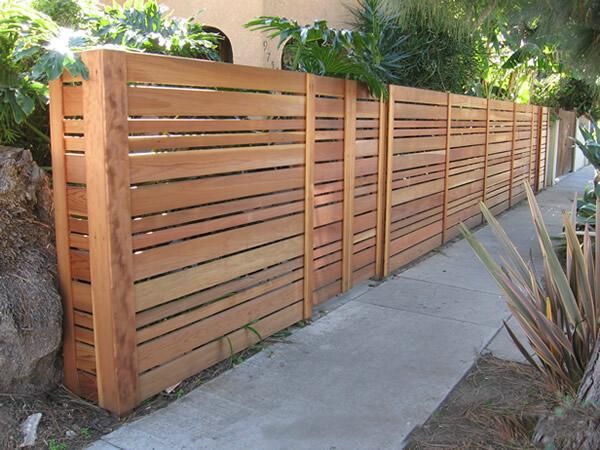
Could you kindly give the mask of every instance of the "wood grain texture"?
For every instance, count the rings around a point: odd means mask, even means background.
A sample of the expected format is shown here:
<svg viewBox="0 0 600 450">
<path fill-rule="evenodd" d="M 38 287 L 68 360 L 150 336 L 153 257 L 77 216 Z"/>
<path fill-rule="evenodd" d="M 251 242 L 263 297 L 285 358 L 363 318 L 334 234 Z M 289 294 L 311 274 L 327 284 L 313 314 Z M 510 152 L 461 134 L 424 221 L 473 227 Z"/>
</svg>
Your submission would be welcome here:
<svg viewBox="0 0 600 450">
<path fill-rule="evenodd" d="M 543 159 L 545 163 L 545 159 L 547 148 L 547 138 L 545 141 L 543 137 L 548 135 L 549 120 L 548 119 L 548 108 L 544 107 L 539 107 L 540 114 L 539 119 L 540 127 L 539 133 L 538 156 L 538 167 L 536 179 L 536 191 L 538 191 L 545 186 L 545 180 L 546 174 L 545 170 L 541 170 L 543 165 L 542 161 Z M 541 177 L 541 183 L 539 182 Z M 544 126 L 544 121 L 545 123 L 545 129 Z"/>
<path fill-rule="evenodd" d="M 155 84 L 167 84 L 183 86 L 214 87 L 237 89 L 251 89 L 267 91 L 280 91 L 300 93 L 305 93 L 304 75 L 291 71 L 274 71 L 269 69 L 193 59 L 144 54 L 131 52 L 126 54 L 127 64 L 128 81 L 133 82 Z"/>
<path fill-rule="evenodd" d="M 305 81 L 306 85 L 305 109 L 306 131 L 306 137 L 304 159 L 304 240 L 303 246 L 304 260 L 303 285 L 303 316 L 306 321 L 312 317 L 314 282 L 314 239 L 313 235 L 314 231 L 314 193 L 315 147 L 315 123 L 316 119 L 315 104 L 315 77 L 307 72 Z"/>
<path fill-rule="evenodd" d="M 441 230 L 442 234 L 442 243 L 447 242 L 447 227 L 448 205 L 449 178 L 450 164 L 451 133 L 452 127 L 452 105 L 453 95 L 449 93 L 447 95 L 446 125 L 447 123 L 446 137 L 445 160 L 444 164 L 445 166 L 444 173 L 443 190 L 444 194 Z"/>
<path fill-rule="evenodd" d="M 64 151 L 63 104 L 63 82 L 60 78 L 50 82 L 49 87 L 50 102 L 49 111 L 51 142 L 53 188 L 56 249 L 59 287 L 63 304 L 63 340 L 64 382 L 66 386 L 76 394 L 80 394 L 79 378 L 77 373 L 73 310 L 74 306 L 74 297 L 72 289 L 69 236 L 70 232 L 67 199 L 67 164 Z"/>
<path fill-rule="evenodd" d="M 84 53 L 83 57 L 90 74 L 83 86 L 83 101 L 85 122 L 87 193 L 90 252 L 90 263 L 98 394 L 100 406 L 120 415 L 130 412 L 136 405 L 138 396 L 137 353 L 135 330 L 135 300 L 133 280 L 128 143 L 127 114 L 127 78 L 125 54 L 117 51 L 98 50 Z"/>
<path fill-rule="evenodd" d="M 530 123 L 529 127 L 530 135 L 529 145 L 528 152 L 528 175 L 527 177 L 529 185 L 533 187 L 532 179 L 532 175 L 534 155 L 535 148 L 534 145 L 534 119 L 535 115 L 533 106 L 529 105 Z"/>
<path fill-rule="evenodd" d="M 304 240 L 302 236 L 298 236 L 241 253 L 212 261 L 202 265 L 196 266 L 138 283 L 135 286 L 137 310 L 139 311 L 150 308 L 193 293 L 266 268 L 286 260 L 295 258 L 303 254 Z"/>
<path fill-rule="evenodd" d="M 129 114 L 139 116 L 206 116 L 210 115 L 219 116 L 264 116 L 302 116 L 304 112 L 304 104 L 302 96 L 292 95 L 275 95 L 260 93 L 239 92 L 231 91 L 207 91 L 183 88 L 143 87 L 128 87 Z"/>
<path fill-rule="evenodd" d="M 173 243 L 142 251 L 136 252 L 133 259 L 134 269 L 134 277 L 136 281 L 189 266 L 243 251 L 273 242 L 289 238 L 303 233 L 303 218 L 301 214 L 295 214 L 282 217 L 220 232 Z"/>
<path fill-rule="evenodd" d="M 354 191 L 356 172 L 356 158 L 355 153 L 357 104 L 357 85 L 355 81 L 351 80 L 345 80 L 344 107 L 344 159 L 343 170 L 344 189 L 343 212 L 342 258 L 342 287 L 343 291 L 349 290 L 352 286 L 353 246 L 353 239 L 354 233 L 353 229 L 354 217 Z"/>
<path fill-rule="evenodd" d="M 243 328 L 226 335 L 223 339 L 216 340 L 145 373 L 140 376 L 140 390 L 138 403 L 162 390 L 219 362 L 230 357 L 232 352 L 238 352 L 257 343 L 258 339 L 257 335 L 248 329 Z M 301 320 L 303 313 L 302 303 L 298 302 L 259 321 L 253 325 L 254 329 L 264 338 Z"/>
<path fill-rule="evenodd" d="M 395 98 L 394 94 L 395 90 L 390 87 L 389 96 L 387 106 L 386 136 L 385 163 L 385 196 L 384 227 L 383 254 L 382 273 L 383 277 L 387 277 L 390 272 L 390 244 L 391 226 L 392 204 L 392 185 L 393 163 L 393 158 L 395 114 Z"/>
<path fill-rule="evenodd" d="M 513 195 L 514 173 L 515 161 L 516 138 L 516 129 L 517 125 L 516 116 L 516 104 L 517 103 L 513 104 L 512 119 L 512 134 L 511 138 L 512 142 L 510 160 L 510 166 L 509 189 L 509 200 L 508 207 L 511 208 L 513 201 Z"/>
<path fill-rule="evenodd" d="M 384 247 L 386 244 L 385 234 L 386 228 L 386 192 L 387 156 L 386 152 L 387 146 L 387 118 L 386 114 L 387 112 L 386 103 L 380 98 L 379 105 L 378 140 L 378 165 L 377 172 L 378 176 L 377 183 L 377 201 L 376 205 L 377 217 L 376 240 L 375 275 L 379 280 L 385 278 L 385 254 Z"/>
</svg>

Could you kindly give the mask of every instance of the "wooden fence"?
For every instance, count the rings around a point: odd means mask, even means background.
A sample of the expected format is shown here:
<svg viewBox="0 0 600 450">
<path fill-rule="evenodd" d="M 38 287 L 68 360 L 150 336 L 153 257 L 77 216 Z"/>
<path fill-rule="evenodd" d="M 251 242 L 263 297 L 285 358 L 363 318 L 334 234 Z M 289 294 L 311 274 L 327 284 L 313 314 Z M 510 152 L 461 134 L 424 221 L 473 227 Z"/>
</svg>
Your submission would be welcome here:
<svg viewBox="0 0 600 450">
<path fill-rule="evenodd" d="M 60 281 L 65 307 L 65 383 L 71 390 L 120 415 L 151 396 L 282 329 L 311 315 L 312 307 L 372 277 L 381 278 L 457 235 L 460 220 L 473 227 L 482 221 L 477 204 L 483 200 L 498 213 L 523 198 L 524 179 L 537 190 L 543 183 L 548 112 L 543 108 L 391 85 L 387 103 L 373 98 L 356 82 L 291 72 L 109 50 L 96 50 L 82 53 L 90 74 L 85 82 L 66 75 L 51 84 L 51 123 L 57 247 Z"/>
</svg>

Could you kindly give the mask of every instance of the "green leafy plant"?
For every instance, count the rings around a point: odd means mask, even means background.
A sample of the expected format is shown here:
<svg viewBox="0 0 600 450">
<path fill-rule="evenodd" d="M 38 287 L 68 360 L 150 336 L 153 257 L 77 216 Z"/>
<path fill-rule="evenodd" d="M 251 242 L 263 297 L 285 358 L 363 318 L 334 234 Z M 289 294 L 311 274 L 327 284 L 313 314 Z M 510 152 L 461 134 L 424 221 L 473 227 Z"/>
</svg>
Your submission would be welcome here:
<svg viewBox="0 0 600 450">
<path fill-rule="evenodd" d="M 593 181 L 593 186 L 587 186 L 582 197 L 578 198 L 576 202 L 576 221 L 579 231 L 587 225 L 594 229 L 596 224 L 598 198 L 600 198 L 600 133 L 598 127 L 595 122 L 591 122 L 591 130 L 585 127 L 580 127 L 580 131 L 584 139 L 583 141 L 576 140 L 577 146 L 594 167 L 596 171 L 596 175 Z"/>
<path fill-rule="evenodd" d="M 204 31 L 201 25 L 194 22 L 194 18 L 182 19 L 172 17 L 166 8 L 159 5 L 156 0 L 134 0 L 101 9 L 95 0 L 76 1 L 72 0 L 0 0 L 0 144 L 17 145 L 31 149 L 38 163 L 49 166 L 49 149 L 47 103 L 47 83 L 59 77 L 65 70 L 76 76 L 87 77 L 87 70 L 77 52 L 96 46 L 110 44 L 133 50 L 206 59 L 218 59 L 217 43 L 220 38 L 218 34 Z"/>
<path fill-rule="evenodd" d="M 80 59 L 74 52 L 85 44 L 85 40 L 81 34 L 58 26 L 46 15 L 26 5 L 9 0 L 0 2 L 0 141 L 9 144 L 17 143 L 26 129 L 47 144 L 49 140 L 43 128 L 28 120 L 36 108 L 44 108 L 46 100 L 46 84 L 49 79 L 55 78 L 66 69 L 75 75 L 87 75 L 86 70 Z"/>
<path fill-rule="evenodd" d="M 67 444 L 63 442 L 60 442 L 55 439 L 50 439 L 48 442 L 48 450 L 67 450 L 68 448 Z"/>
<path fill-rule="evenodd" d="M 597 209 L 596 207 L 597 201 L 596 191 L 591 186 L 587 186 L 584 191 L 583 195 L 577 199 L 576 203 L 577 213 L 576 220 L 578 231 L 582 230 L 587 224 L 591 229 L 595 229 Z"/>
<path fill-rule="evenodd" d="M 543 258 L 542 278 L 538 275 L 532 263 L 528 263 L 522 258 L 504 230 L 485 205 L 481 204 L 481 211 L 502 247 L 499 258 L 494 258 L 466 227 L 461 223 L 461 231 L 479 258 L 504 292 L 509 308 L 525 333 L 536 356 L 531 356 L 510 327 L 505 325 L 511 337 L 525 358 L 546 377 L 559 390 L 574 394 L 591 356 L 599 334 L 600 290 L 600 265 L 596 258 L 600 251 L 600 243 L 594 239 L 588 227 L 585 228 L 582 244 L 577 235 L 573 217 L 568 212 L 563 215 L 566 244 L 566 265 L 562 265 L 556 253 L 531 187 L 524 183 L 534 226 Z"/>
<path fill-rule="evenodd" d="M 572 74 L 555 73 L 536 82 L 535 96 L 534 100 L 536 103 L 551 107 L 577 111 L 577 115 L 587 115 L 596 119 L 600 118 L 600 87 L 594 82 L 584 79 L 578 78 Z"/>
<path fill-rule="evenodd" d="M 330 28 L 325 20 L 319 20 L 309 25 L 301 25 L 295 21 L 280 17 L 262 16 L 247 23 L 246 28 L 266 32 L 269 38 L 279 40 L 279 47 L 285 45 L 284 58 L 288 69 L 302 71 L 316 74 L 357 80 L 365 83 L 375 97 L 387 98 L 387 85 L 398 81 L 395 70 L 407 56 L 402 47 L 406 37 L 400 34 L 395 24 L 395 17 L 386 13 L 378 0 L 363 0 L 353 13 L 358 24 L 355 30 Z"/>
<path fill-rule="evenodd" d="M 600 132 L 598 126 L 593 122 L 591 131 L 584 127 L 580 127 L 580 131 L 584 139 L 583 141 L 577 140 L 577 145 L 596 170 L 596 171 L 600 171 Z"/>
<path fill-rule="evenodd" d="M 519 39 L 519 45 L 532 42 L 541 49 L 553 47 L 563 64 L 583 75 L 595 80 L 599 71 L 600 63 L 600 47 L 598 41 L 600 34 L 600 16 L 598 12 L 598 0 L 581 0 L 575 1 L 553 0 L 386 0 L 389 4 L 400 12 L 401 19 L 405 21 L 414 20 L 414 11 L 434 28 L 445 30 L 454 34 L 483 34 L 486 38 L 496 31 L 512 34 Z"/>
<path fill-rule="evenodd" d="M 49 165 L 49 148 L 47 102 L 47 81 L 66 69 L 76 74 L 85 74 L 85 68 L 75 52 L 83 42 L 82 34 L 56 25 L 48 16 L 25 3 L 11 0 L 0 0 L 0 143 L 25 147 L 31 149 L 34 156 L 41 165 Z"/>
<path fill-rule="evenodd" d="M 362 36 L 367 36 L 366 45 L 357 48 L 361 53 L 360 58 L 364 63 L 369 65 L 378 78 L 389 84 L 401 84 L 400 71 L 407 66 L 411 54 L 407 49 L 407 42 L 411 39 L 410 35 L 398 26 L 398 14 L 386 7 L 382 0 L 359 0 L 355 7 L 350 8 L 350 12 L 353 17 L 352 28 Z"/>
<path fill-rule="evenodd" d="M 155 1 L 139 0 L 128 0 L 123 5 L 115 4 L 106 8 L 102 14 L 92 19 L 92 33 L 102 44 L 114 44 L 147 52 L 194 58 L 217 60 L 219 56 L 217 50 L 217 43 L 221 38 L 218 34 L 205 31 L 201 25 L 195 22 L 195 17 L 184 19 L 172 17 L 167 8 Z"/>
<path fill-rule="evenodd" d="M 92 433 L 90 429 L 87 427 L 81 427 L 79 431 L 80 436 L 84 438 L 85 439 L 89 439 L 92 437 Z"/>
<path fill-rule="evenodd" d="M 330 28 L 325 20 L 319 20 L 310 25 L 301 25 L 295 21 L 280 17 L 262 16 L 247 23 L 246 27 L 252 30 L 267 32 L 270 39 L 278 38 L 280 48 L 285 44 L 285 56 L 287 69 L 329 76 L 359 80 L 367 84 L 373 93 L 378 96 L 387 95 L 385 82 L 374 77 L 369 67 L 360 62 L 354 49 L 356 38 L 351 30 L 339 30 Z"/>
<path fill-rule="evenodd" d="M 31 0 L 31 7 L 47 15 L 59 26 L 75 29 L 85 27 L 90 17 L 100 14 L 101 8 L 96 0 Z"/>
</svg>

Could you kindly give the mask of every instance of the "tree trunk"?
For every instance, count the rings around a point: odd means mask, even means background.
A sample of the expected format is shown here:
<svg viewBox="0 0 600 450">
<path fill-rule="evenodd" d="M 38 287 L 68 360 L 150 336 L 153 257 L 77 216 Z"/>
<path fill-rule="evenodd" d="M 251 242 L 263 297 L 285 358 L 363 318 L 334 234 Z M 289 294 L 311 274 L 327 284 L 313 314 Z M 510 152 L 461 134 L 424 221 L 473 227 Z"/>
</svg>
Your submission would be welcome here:
<svg viewBox="0 0 600 450">
<path fill-rule="evenodd" d="M 593 353 L 583 378 L 582 379 L 578 392 L 578 399 L 583 403 L 592 405 L 600 409 L 600 338 L 596 343 Z"/>
<path fill-rule="evenodd" d="M 533 440 L 535 445 L 545 448 L 552 448 L 568 450 L 600 450 L 600 339 L 598 339 L 579 388 L 577 397 L 578 403 L 570 407 L 565 407 L 561 414 L 557 414 L 541 419 L 536 428 Z"/>
</svg>

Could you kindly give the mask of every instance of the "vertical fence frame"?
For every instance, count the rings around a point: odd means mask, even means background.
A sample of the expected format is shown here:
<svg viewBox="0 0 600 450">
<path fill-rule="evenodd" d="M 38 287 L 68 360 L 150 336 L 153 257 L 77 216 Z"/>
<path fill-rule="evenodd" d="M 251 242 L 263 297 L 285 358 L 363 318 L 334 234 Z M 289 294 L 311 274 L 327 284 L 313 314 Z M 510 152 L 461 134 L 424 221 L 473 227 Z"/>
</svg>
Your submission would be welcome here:
<svg viewBox="0 0 600 450">
<path fill-rule="evenodd" d="M 485 129 L 484 160 L 483 177 L 482 198 L 482 202 L 485 204 L 487 197 L 488 166 L 489 152 L 490 122 L 490 104 L 489 99 L 486 99 L 486 124 Z"/>
<path fill-rule="evenodd" d="M 377 211 L 376 246 L 375 275 L 377 279 L 382 279 L 386 276 L 385 271 L 386 269 L 384 261 L 386 257 L 385 247 L 387 242 L 386 237 L 386 218 L 388 215 L 386 206 L 387 174 L 386 169 L 388 165 L 387 156 L 387 133 L 388 129 L 387 118 L 387 111 L 389 111 L 382 97 L 379 101 L 379 118 L 378 141 L 378 152 Z"/>
<path fill-rule="evenodd" d="M 513 103 L 512 112 L 512 140 L 510 162 L 509 188 L 508 205 L 509 209 L 512 206 L 513 198 L 514 170 L 515 157 L 516 141 L 516 129 L 517 125 L 516 118 L 516 103 Z"/>
<path fill-rule="evenodd" d="M 542 135 L 543 111 L 543 107 L 538 106 L 537 109 L 538 109 L 537 113 L 538 117 L 537 122 L 537 138 L 536 159 L 536 163 L 534 184 L 534 192 L 538 192 L 540 188 L 540 182 L 539 182 L 541 163 L 541 149 Z"/>
<path fill-rule="evenodd" d="M 385 207 L 384 216 L 384 226 L 383 249 L 382 254 L 383 258 L 382 267 L 382 277 L 387 277 L 390 273 L 390 244 L 392 197 L 392 182 L 393 164 L 394 142 L 395 99 L 393 85 L 388 85 L 389 97 L 387 102 L 386 133 L 386 147 L 385 151 L 386 155 L 385 162 L 385 199 L 384 203 Z"/>
<path fill-rule="evenodd" d="M 543 125 L 544 114 L 548 115 L 546 122 L 546 136 L 545 149 L 547 149 L 549 138 L 550 119 L 549 114 L 547 107 L 540 107 L 542 122 Z M 542 178 L 541 182 L 538 178 L 538 191 L 542 189 L 546 186 L 547 168 L 546 163 L 547 153 L 545 150 L 544 155 L 544 166 L 545 164 L 544 170 L 542 174 Z M 541 172 L 541 150 L 542 134 L 544 130 L 543 127 L 540 133 L 540 161 L 537 169 Z"/>
<path fill-rule="evenodd" d="M 478 182 L 483 185 L 482 198 L 483 202 L 499 197 L 497 185 L 501 184 L 501 205 L 505 208 L 505 180 L 508 175 L 508 205 L 512 206 L 518 131 L 516 103 L 512 105 L 512 131 L 508 138 L 509 104 L 493 110 L 489 102 L 478 101 L 479 139 L 476 144 L 483 152 L 465 156 L 473 145 L 461 122 L 471 120 L 468 103 L 460 95 L 435 93 L 437 116 L 418 115 L 419 108 L 427 108 L 427 102 L 420 103 L 420 92 L 389 86 L 389 99 L 364 99 L 355 80 L 345 80 L 342 85 L 306 73 L 296 92 L 300 110 L 304 109 L 304 135 L 297 147 L 298 193 L 303 215 L 299 220 L 304 242 L 298 241 L 297 261 L 302 261 L 302 281 L 294 318 L 311 319 L 315 299 L 315 227 L 320 215 L 314 211 L 320 195 L 315 183 L 317 168 L 317 142 L 327 145 L 328 135 L 343 140 L 341 170 L 343 181 L 335 194 L 341 196 L 341 246 L 334 250 L 341 253 L 341 293 L 352 288 L 355 255 L 367 249 L 373 252 L 375 278 L 384 278 L 398 267 L 392 267 L 392 233 L 404 237 L 398 218 L 392 223 L 392 213 L 404 221 L 402 209 L 396 207 L 435 195 L 435 220 L 441 220 L 441 230 L 427 240 L 436 245 L 445 243 L 457 220 L 462 220 L 463 211 L 472 212 L 456 200 L 465 184 Z M 100 49 L 84 52 L 82 56 L 90 74 L 82 83 L 84 141 L 94 349 L 97 390 L 99 405 L 119 415 L 129 412 L 145 398 L 141 394 L 136 321 L 136 292 L 132 228 L 131 185 L 136 183 L 130 176 L 130 153 L 127 52 Z M 57 254 L 60 286 L 64 307 L 64 351 L 65 385 L 80 395 L 82 388 L 78 375 L 74 309 L 75 300 L 71 272 L 68 181 L 68 176 L 63 113 L 64 79 L 50 82 L 50 112 Z M 423 137 L 422 133 L 410 134 L 410 128 L 423 126 L 403 124 L 420 120 L 438 122 L 436 133 L 406 152 L 417 158 L 435 156 L 435 161 L 423 160 L 424 167 L 432 169 L 440 178 L 427 178 L 431 173 L 418 173 L 423 179 L 416 185 L 436 181 L 436 190 L 423 191 L 407 200 L 395 197 L 397 186 L 412 188 L 409 172 L 419 165 L 402 165 L 403 147 Z M 534 188 L 540 190 L 544 108 L 531 106 L 529 146 L 528 180 L 535 171 Z M 371 215 L 366 226 L 375 248 L 361 247 L 364 237 L 354 245 L 355 233 L 362 232 L 359 223 L 367 214 Z M 343 129 L 330 130 L 320 121 L 334 110 L 335 120 L 343 120 Z M 463 167 L 480 172 L 483 165 L 483 179 L 461 181 Z M 334 95 L 317 95 L 316 82 L 326 84 Z M 520 173 L 523 167 L 524 140 L 519 139 Z M 366 195 L 372 196 L 375 206 L 363 206 Z M 356 180 L 371 177 L 367 190 Z M 472 198 L 481 198 L 475 188 L 467 186 Z M 483 119 L 485 105 L 485 140 L 481 139 Z M 506 158 L 510 147 L 510 171 L 506 170 Z M 415 223 L 407 222 L 411 227 L 419 227 L 424 214 Z M 364 160 L 370 158 L 372 165 L 365 170 Z M 456 137 L 452 135 L 454 113 Z M 219 64 L 198 61 L 199 69 L 204 64 Z M 534 131 L 534 114 L 537 114 L 537 127 Z M 445 136 L 442 124 L 445 116 Z M 534 141 L 538 146 L 533 154 Z"/>
<path fill-rule="evenodd" d="M 86 162 L 91 285 L 96 365 L 99 405 L 121 415 L 133 409 L 138 402 L 138 382 L 135 316 L 135 301 L 131 223 L 128 129 L 127 84 L 126 54 L 122 52 L 96 50 L 84 53 L 83 59 L 89 71 L 89 78 L 83 85 L 83 114 L 85 122 Z"/>
<path fill-rule="evenodd" d="M 342 224 L 343 228 L 342 245 L 342 291 L 348 291 L 352 286 L 353 263 L 354 215 L 354 198 L 355 180 L 356 148 L 356 126 L 357 104 L 357 82 L 353 80 L 345 80 L 344 87 L 344 127 L 343 176 L 343 217 Z"/>
<path fill-rule="evenodd" d="M 446 143 L 444 157 L 445 157 L 444 168 L 444 182 L 443 201 L 442 224 L 442 244 L 447 241 L 447 235 L 448 203 L 449 183 L 450 161 L 450 155 L 452 136 L 452 94 L 448 92 L 447 97 L 446 128 Z"/>
<path fill-rule="evenodd" d="M 303 315 L 305 320 L 311 319 L 312 315 L 314 283 L 314 244 L 313 240 L 314 224 L 314 177 L 315 155 L 315 94 L 314 75 L 306 73 L 306 80 L 305 107 L 305 140 L 304 163 L 305 167 L 304 178 L 304 251 L 303 292 L 304 299 L 303 308 Z"/>
<path fill-rule="evenodd" d="M 74 311 L 69 236 L 70 232 L 67 193 L 66 162 L 64 141 L 62 76 L 60 78 L 49 83 L 49 93 L 51 100 L 49 107 L 49 113 L 51 137 L 51 148 L 53 164 L 52 176 L 53 180 L 53 190 L 55 214 L 55 233 L 59 288 L 63 303 L 63 348 L 64 382 L 67 387 L 76 394 L 81 395 L 76 363 L 76 353 L 74 331 Z"/>
<path fill-rule="evenodd" d="M 530 186 L 531 186 L 531 177 L 533 157 L 534 129 L 534 108 L 530 105 L 529 111 L 530 113 L 530 140 L 528 156 L 528 174 L 527 178 Z"/>
</svg>

